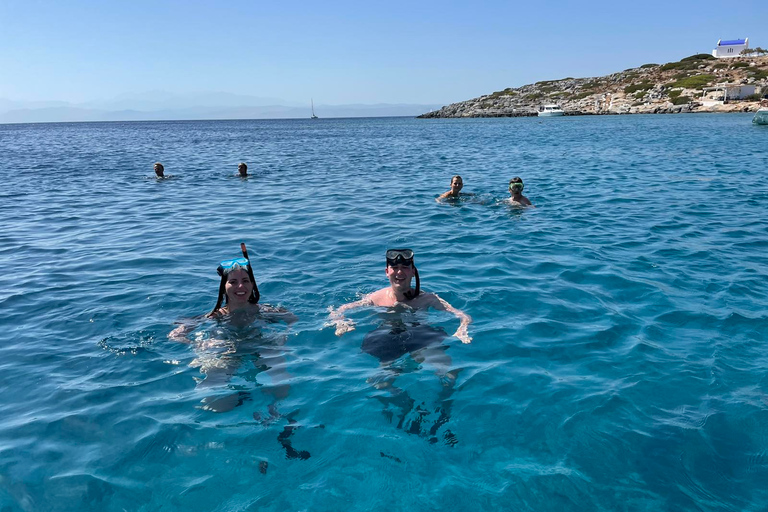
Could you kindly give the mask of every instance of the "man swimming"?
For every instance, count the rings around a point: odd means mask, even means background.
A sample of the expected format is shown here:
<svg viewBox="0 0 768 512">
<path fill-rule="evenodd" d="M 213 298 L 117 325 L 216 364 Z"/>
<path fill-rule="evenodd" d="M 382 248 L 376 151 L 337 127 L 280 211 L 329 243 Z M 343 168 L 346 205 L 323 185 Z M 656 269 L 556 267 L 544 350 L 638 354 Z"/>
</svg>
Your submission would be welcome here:
<svg viewBox="0 0 768 512">
<path fill-rule="evenodd" d="M 246 163 L 242 162 L 238 164 L 238 173 L 240 177 L 246 177 L 248 176 Z"/>
<path fill-rule="evenodd" d="M 522 179 L 519 177 L 513 177 L 509 182 L 509 187 L 510 197 L 507 201 L 511 204 L 515 205 L 528 206 L 533 206 L 530 200 L 526 197 L 522 195 L 522 193 L 524 186 Z"/>
<path fill-rule="evenodd" d="M 164 167 L 160 162 L 156 162 L 153 168 L 155 173 L 158 178 L 163 178 L 164 176 Z"/>
<path fill-rule="evenodd" d="M 386 252 L 386 267 L 385 271 L 390 283 L 389 287 L 383 288 L 364 297 L 357 301 L 342 305 L 338 309 L 331 311 L 331 320 L 336 328 L 336 335 L 341 335 L 354 329 L 354 322 L 344 317 L 343 313 L 351 309 L 366 306 L 393 307 L 401 304 L 414 309 L 426 309 L 430 307 L 442 311 L 447 311 L 455 315 L 460 321 L 460 325 L 454 335 L 464 343 L 469 343 L 473 340 L 468 334 L 468 325 L 472 320 L 470 316 L 452 306 L 447 302 L 434 293 L 422 293 L 420 289 L 420 282 L 417 270 L 414 263 L 414 252 L 410 249 L 391 249 Z M 411 281 L 416 277 L 416 289 L 411 288 Z"/>
<path fill-rule="evenodd" d="M 384 405 L 382 413 L 392 421 L 393 415 L 399 409 L 397 428 L 428 439 L 430 443 L 438 442 L 438 431 L 449 422 L 453 400 L 451 399 L 460 369 L 452 369 L 452 362 L 442 342 L 448 335 L 443 329 L 421 324 L 403 309 L 426 309 L 430 307 L 453 313 L 460 321 L 460 326 L 454 335 L 464 343 L 471 343 L 467 328 L 472 319 L 435 294 L 421 292 L 418 272 L 414 264 L 414 252 L 410 249 L 394 249 L 386 251 L 386 274 L 390 282 L 390 286 L 372 293 L 357 301 L 343 305 L 335 311 L 331 310 L 331 319 L 336 327 L 336 334 L 341 335 L 354 329 L 354 323 L 343 316 L 344 312 L 357 307 L 366 306 L 385 307 L 389 310 L 381 313 L 382 325 L 365 335 L 361 349 L 379 360 L 382 371 L 367 380 L 376 389 L 385 393 L 373 396 Z M 409 371 L 398 362 L 406 353 L 419 364 L 426 362 L 434 367 L 441 383 L 441 389 L 434 407 L 416 403 L 406 390 L 396 386 L 395 382 L 399 375 Z M 454 446 L 458 441 L 449 428 L 442 434 L 447 445 Z M 411 280 L 416 277 L 416 287 L 411 289 Z M 433 412 L 437 417 L 432 420 L 428 418 Z"/>
</svg>

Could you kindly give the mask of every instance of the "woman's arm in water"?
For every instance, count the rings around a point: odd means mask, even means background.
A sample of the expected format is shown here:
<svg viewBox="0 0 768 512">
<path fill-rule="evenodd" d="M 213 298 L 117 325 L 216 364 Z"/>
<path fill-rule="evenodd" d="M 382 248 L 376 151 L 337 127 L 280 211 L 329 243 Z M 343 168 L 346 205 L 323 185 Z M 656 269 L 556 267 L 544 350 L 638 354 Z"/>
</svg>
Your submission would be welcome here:
<svg viewBox="0 0 768 512">
<path fill-rule="evenodd" d="M 265 304 L 260 304 L 260 310 L 269 320 L 282 321 L 289 325 L 298 321 L 298 317 L 284 307 L 278 307 Z"/>
<path fill-rule="evenodd" d="M 193 342 L 186 335 L 192 331 L 206 319 L 209 318 L 209 314 L 196 317 L 183 319 L 176 322 L 175 323 L 179 325 L 168 334 L 168 339 L 178 342 L 187 344 Z"/>
<path fill-rule="evenodd" d="M 355 325 L 353 321 L 344 317 L 344 312 L 355 308 L 374 305 L 369 294 L 362 299 L 345 304 L 334 310 L 332 306 L 329 307 L 330 321 L 335 327 L 335 334 L 338 336 L 355 329 Z"/>
<path fill-rule="evenodd" d="M 431 306 L 438 310 L 447 311 L 455 315 L 460 321 L 460 326 L 454 334 L 454 336 L 461 340 L 463 343 L 467 344 L 471 343 L 472 339 L 468 334 L 468 326 L 471 322 L 472 318 L 462 311 L 454 307 L 436 294 L 431 294 L 434 298 L 430 303 Z"/>
</svg>

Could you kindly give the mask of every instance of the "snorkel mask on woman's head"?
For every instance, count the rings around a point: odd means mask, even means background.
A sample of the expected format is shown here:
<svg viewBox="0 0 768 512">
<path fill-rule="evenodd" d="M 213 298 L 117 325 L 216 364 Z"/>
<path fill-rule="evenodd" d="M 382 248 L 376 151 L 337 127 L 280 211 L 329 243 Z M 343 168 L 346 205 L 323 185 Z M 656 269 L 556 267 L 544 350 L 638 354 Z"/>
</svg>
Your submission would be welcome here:
<svg viewBox="0 0 768 512">
<path fill-rule="evenodd" d="M 410 249 L 391 249 L 386 251 L 386 255 L 387 266 L 393 267 L 397 265 L 405 265 L 413 268 L 416 281 L 416 286 L 414 290 L 410 290 L 405 293 L 405 297 L 410 300 L 416 297 L 420 294 L 420 280 L 418 271 L 415 266 L 414 261 L 414 252 Z"/>
<path fill-rule="evenodd" d="M 255 304 L 260 300 L 260 295 L 250 262 L 245 244 L 241 243 L 241 250 L 244 257 L 222 261 L 217 268 L 217 272 L 221 277 L 217 302 L 211 314 L 216 313 L 220 308 L 226 296 L 226 291 L 227 275 L 236 270 L 245 270 L 253 284 L 253 290 L 248 302 Z"/>
<path fill-rule="evenodd" d="M 226 260 L 221 262 L 218 267 L 217 270 L 218 275 L 223 276 L 235 270 L 241 269 L 248 270 L 250 263 L 248 259 L 244 258 L 235 258 L 237 259 Z"/>
</svg>

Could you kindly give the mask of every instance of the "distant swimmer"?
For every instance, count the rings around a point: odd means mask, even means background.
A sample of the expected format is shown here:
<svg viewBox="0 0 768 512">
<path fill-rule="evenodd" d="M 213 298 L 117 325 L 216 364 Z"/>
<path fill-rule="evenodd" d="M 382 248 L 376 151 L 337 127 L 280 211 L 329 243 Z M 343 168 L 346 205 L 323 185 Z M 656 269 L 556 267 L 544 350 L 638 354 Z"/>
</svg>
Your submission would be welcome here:
<svg viewBox="0 0 768 512">
<path fill-rule="evenodd" d="M 447 311 L 455 315 L 460 321 L 460 325 L 454 335 L 464 343 L 470 343 L 472 339 L 468 334 L 468 326 L 472 320 L 470 316 L 452 306 L 447 302 L 434 293 L 422 293 L 420 289 L 420 282 L 419 275 L 414 263 L 414 252 L 410 249 L 391 249 L 386 252 L 386 274 L 391 285 L 370 294 L 360 300 L 343 305 L 331 313 L 331 320 L 336 328 L 336 335 L 341 335 L 355 328 L 352 321 L 344 317 L 343 313 L 351 309 L 367 306 L 392 307 L 399 305 L 403 305 L 413 309 L 426 309 L 431 307 L 437 310 Z M 416 277 L 416 287 L 411 289 L 411 281 Z"/>
<path fill-rule="evenodd" d="M 451 178 L 450 190 L 442 194 L 436 199 L 437 201 L 454 198 L 458 198 L 462 196 L 469 196 L 474 194 L 463 193 L 459 192 L 463 189 L 463 180 L 460 175 L 456 175 Z"/>
<path fill-rule="evenodd" d="M 238 173 L 240 177 L 246 177 L 248 176 L 246 163 L 242 162 L 238 164 Z"/>
<path fill-rule="evenodd" d="M 521 194 L 525 186 L 524 185 L 522 179 L 519 177 L 513 177 L 509 182 L 509 187 L 510 197 L 507 201 L 513 205 L 529 206 L 533 206 L 529 199 Z"/>
<path fill-rule="evenodd" d="M 166 177 L 164 175 L 164 166 L 160 163 L 158 162 L 154 164 L 154 171 L 157 177 L 160 178 Z"/>
</svg>

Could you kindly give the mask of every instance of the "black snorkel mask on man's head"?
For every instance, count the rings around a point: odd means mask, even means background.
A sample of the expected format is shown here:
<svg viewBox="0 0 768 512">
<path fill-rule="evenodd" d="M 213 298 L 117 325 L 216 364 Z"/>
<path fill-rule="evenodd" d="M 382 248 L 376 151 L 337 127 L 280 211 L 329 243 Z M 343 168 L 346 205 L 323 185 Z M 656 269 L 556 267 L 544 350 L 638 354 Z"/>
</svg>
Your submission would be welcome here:
<svg viewBox="0 0 768 512">
<path fill-rule="evenodd" d="M 410 249 L 391 249 L 386 251 L 386 256 L 387 266 L 392 267 L 398 265 L 402 265 L 411 266 L 414 270 L 414 274 L 416 281 L 416 288 L 405 293 L 406 298 L 410 300 L 416 297 L 420 294 L 420 280 L 418 271 L 415 266 L 414 261 L 414 252 Z"/>
<path fill-rule="evenodd" d="M 259 303 L 260 295 L 250 262 L 245 244 L 241 243 L 241 250 L 244 257 L 222 261 L 217 268 L 217 272 L 221 277 L 218 297 L 216 305 L 211 314 L 219 310 L 226 296 L 226 286 L 228 274 L 236 270 L 246 270 L 250 280 L 253 284 L 253 288 L 251 296 L 247 301 L 253 304 Z"/>
</svg>

